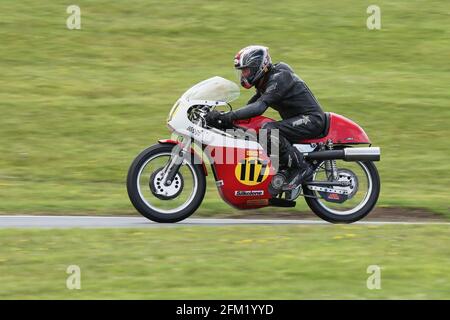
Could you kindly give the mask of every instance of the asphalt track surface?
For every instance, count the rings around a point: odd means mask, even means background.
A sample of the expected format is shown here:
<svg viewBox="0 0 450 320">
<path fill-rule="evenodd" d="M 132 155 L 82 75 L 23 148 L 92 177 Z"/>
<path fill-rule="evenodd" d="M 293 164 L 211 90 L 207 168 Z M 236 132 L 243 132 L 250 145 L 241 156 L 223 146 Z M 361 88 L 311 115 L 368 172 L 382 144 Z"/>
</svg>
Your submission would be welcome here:
<svg viewBox="0 0 450 320">
<path fill-rule="evenodd" d="M 190 218 L 177 223 L 163 224 L 153 222 L 143 217 L 107 216 L 38 216 L 13 215 L 9 216 L 0 216 L 0 228 L 146 228 L 169 227 L 192 226 L 216 226 L 239 225 L 332 225 L 325 221 L 318 220 L 256 219 L 224 219 L 202 218 Z M 427 224 L 450 225 L 449 222 L 425 222 L 420 221 L 416 222 L 380 221 L 362 221 L 353 223 L 357 225 L 420 225 Z"/>
</svg>

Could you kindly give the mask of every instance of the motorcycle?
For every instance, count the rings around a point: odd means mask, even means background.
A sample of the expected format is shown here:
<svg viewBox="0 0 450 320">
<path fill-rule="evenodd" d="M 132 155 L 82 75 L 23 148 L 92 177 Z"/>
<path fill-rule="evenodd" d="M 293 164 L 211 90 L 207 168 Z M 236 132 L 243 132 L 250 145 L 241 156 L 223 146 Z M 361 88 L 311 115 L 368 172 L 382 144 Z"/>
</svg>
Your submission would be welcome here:
<svg viewBox="0 0 450 320">
<path fill-rule="evenodd" d="M 207 164 L 210 164 L 220 196 L 228 204 L 239 209 L 254 209 L 266 207 L 295 207 L 297 197 L 303 197 L 311 210 L 322 219 L 334 223 L 352 223 L 365 217 L 373 208 L 378 200 L 380 189 L 380 178 L 374 161 L 380 161 L 380 147 L 372 147 L 371 142 L 362 128 L 350 119 L 335 113 L 326 113 L 326 123 L 324 133 L 313 139 L 306 139 L 293 144 L 313 167 L 314 171 L 312 178 L 306 182 L 274 196 L 270 191 L 272 180 L 277 177 L 276 167 L 259 142 L 248 137 L 257 135 L 264 124 L 274 120 L 264 116 L 234 122 L 235 130 L 234 134 L 207 125 L 205 115 L 214 109 L 231 108 L 230 102 L 239 97 L 239 88 L 235 83 L 220 77 L 213 77 L 197 84 L 185 92 L 173 106 L 167 120 L 167 126 L 172 132 L 172 138 L 164 139 L 142 151 L 131 164 L 127 178 L 127 189 L 131 204 L 145 217 L 156 222 L 166 223 L 182 221 L 194 213 L 202 202 L 206 189 Z"/>
</svg>

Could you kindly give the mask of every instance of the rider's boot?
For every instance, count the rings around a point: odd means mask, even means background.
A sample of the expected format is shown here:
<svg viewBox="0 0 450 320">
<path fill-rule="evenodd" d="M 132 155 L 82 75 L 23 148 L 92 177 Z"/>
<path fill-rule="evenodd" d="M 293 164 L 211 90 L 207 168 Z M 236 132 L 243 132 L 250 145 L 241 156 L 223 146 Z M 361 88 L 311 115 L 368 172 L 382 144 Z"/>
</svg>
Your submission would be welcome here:
<svg viewBox="0 0 450 320">
<path fill-rule="evenodd" d="M 302 155 L 294 146 L 288 156 L 287 166 L 279 170 L 279 171 L 273 178 L 271 183 L 269 187 L 269 192 L 274 196 L 284 191 L 288 191 L 292 190 L 296 188 L 301 184 L 307 181 L 311 180 L 314 170 L 311 165 L 304 160 Z"/>
<path fill-rule="evenodd" d="M 286 190 L 290 190 L 294 189 L 303 183 L 311 180 L 313 175 L 314 171 L 311 165 L 306 163 L 304 167 L 292 168 L 287 169 L 286 172 L 287 177 L 286 182 L 282 187 L 283 191 Z"/>
</svg>

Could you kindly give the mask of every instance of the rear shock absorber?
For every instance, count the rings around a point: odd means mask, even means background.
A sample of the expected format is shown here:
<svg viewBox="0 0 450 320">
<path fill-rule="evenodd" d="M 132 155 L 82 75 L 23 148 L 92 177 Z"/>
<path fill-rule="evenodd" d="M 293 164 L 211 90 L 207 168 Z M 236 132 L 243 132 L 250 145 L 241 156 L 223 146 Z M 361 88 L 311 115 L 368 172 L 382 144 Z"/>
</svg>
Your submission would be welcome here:
<svg viewBox="0 0 450 320">
<path fill-rule="evenodd" d="M 336 160 L 328 160 L 326 161 L 325 162 L 325 168 L 327 176 L 327 177 L 330 181 L 332 177 L 332 180 L 337 180 L 338 178 L 336 162 Z M 330 138 L 327 142 L 327 147 L 330 151 L 333 150 L 333 144 L 331 139 Z"/>
</svg>

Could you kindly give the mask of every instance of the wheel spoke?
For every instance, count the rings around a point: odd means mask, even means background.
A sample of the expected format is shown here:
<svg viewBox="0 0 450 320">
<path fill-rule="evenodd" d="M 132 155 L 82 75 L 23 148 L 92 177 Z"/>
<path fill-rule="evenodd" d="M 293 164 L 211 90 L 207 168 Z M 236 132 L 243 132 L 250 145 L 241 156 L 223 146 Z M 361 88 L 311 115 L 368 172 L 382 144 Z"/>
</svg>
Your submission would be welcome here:
<svg viewBox="0 0 450 320">
<path fill-rule="evenodd" d="M 365 205 L 369 199 L 373 185 L 368 168 L 361 162 L 351 162 L 337 161 L 338 177 L 338 181 L 350 182 L 350 185 L 345 187 L 333 187 L 333 189 L 348 192 L 347 196 L 334 194 L 335 196 L 329 193 L 314 191 L 314 195 L 318 197 L 317 201 L 319 205 L 329 212 L 338 215 L 349 215 L 355 213 Z M 325 181 L 328 179 L 327 175 L 327 171 L 321 162 L 314 176 L 314 181 Z"/>
<path fill-rule="evenodd" d="M 137 180 L 137 186 L 139 195 L 144 203 L 150 208 L 158 212 L 168 214 L 179 212 L 189 205 L 195 195 L 198 185 L 197 179 L 193 167 L 189 162 L 181 166 L 171 185 L 167 186 L 162 184 L 163 169 L 170 159 L 171 153 L 160 153 L 147 160 L 140 168 Z"/>
</svg>

